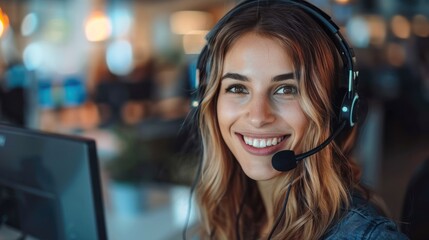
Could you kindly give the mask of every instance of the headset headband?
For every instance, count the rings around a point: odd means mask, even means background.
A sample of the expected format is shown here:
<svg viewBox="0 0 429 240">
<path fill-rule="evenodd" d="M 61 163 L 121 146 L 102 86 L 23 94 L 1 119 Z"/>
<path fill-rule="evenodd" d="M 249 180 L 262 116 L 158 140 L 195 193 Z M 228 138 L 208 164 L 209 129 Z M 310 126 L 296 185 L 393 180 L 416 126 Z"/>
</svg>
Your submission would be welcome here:
<svg viewBox="0 0 429 240">
<path fill-rule="evenodd" d="M 346 92 L 340 107 L 339 122 L 346 121 L 351 128 L 357 121 L 356 111 L 358 103 L 359 97 L 357 93 L 357 81 L 358 73 L 355 69 L 355 57 L 353 49 L 349 47 L 347 42 L 340 32 L 338 26 L 334 23 L 329 15 L 317 7 L 306 1 L 300 0 L 247 0 L 240 3 L 221 18 L 212 30 L 206 35 L 207 44 L 203 49 L 198 59 L 197 66 L 200 80 L 204 81 L 208 75 L 207 66 L 210 53 L 210 48 L 220 29 L 238 13 L 253 6 L 267 6 L 280 3 L 291 4 L 298 7 L 314 19 L 324 30 L 336 47 L 342 59 L 344 66 L 343 65 L 346 78 L 347 87 Z M 205 84 L 203 83 L 199 83 L 200 86 Z"/>
</svg>

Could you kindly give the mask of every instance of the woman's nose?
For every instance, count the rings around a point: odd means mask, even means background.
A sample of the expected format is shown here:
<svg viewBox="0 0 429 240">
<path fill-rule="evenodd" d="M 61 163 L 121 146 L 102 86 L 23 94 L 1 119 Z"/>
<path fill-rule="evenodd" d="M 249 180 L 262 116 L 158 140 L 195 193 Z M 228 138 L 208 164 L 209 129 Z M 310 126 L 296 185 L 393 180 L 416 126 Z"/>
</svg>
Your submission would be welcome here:
<svg viewBox="0 0 429 240">
<path fill-rule="evenodd" d="M 247 115 L 249 121 L 254 127 L 259 128 L 264 126 L 267 124 L 272 123 L 275 119 L 275 115 L 273 111 L 272 106 L 268 97 L 264 96 L 254 96 L 248 104 L 247 109 L 248 107 Z"/>
</svg>

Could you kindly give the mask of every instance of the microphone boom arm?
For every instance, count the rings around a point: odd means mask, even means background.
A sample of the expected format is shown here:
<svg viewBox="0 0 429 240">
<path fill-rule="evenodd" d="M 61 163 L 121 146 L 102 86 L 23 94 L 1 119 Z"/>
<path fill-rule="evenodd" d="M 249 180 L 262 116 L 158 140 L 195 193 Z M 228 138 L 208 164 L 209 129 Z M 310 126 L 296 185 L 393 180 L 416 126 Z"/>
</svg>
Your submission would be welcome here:
<svg viewBox="0 0 429 240">
<path fill-rule="evenodd" d="M 344 129 L 346 125 L 346 121 L 343 121 L 343 122 L 332 135 L 321 144 L 315 148 L 308 152 L 301 154 L 296 157 L 296 161 L 299 161 L 307 157 L 312 155 L 316 152 L 318 152 L 328 145 L 335 137 L 337 137 L 340 132 Z"/>
</svg>

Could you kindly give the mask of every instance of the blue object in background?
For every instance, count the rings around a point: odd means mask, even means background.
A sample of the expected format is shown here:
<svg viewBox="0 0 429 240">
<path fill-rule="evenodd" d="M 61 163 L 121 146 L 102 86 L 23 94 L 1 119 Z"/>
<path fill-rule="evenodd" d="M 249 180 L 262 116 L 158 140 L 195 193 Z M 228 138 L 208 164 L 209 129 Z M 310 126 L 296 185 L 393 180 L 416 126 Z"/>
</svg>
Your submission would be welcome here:
<svg viewBox="0 0 429 240">
<path fill-rule="evenodd" d="M 18 64 L 11 67 L 6 71 L 5 76 L 5 86 L 4 86 L 6 91 L 16 88 L 22 88 L 27 87 L 28 83 L 28 70 L 24 67 L 26 66 Z"/>
<path fill-rule="evenodd" d="M 76 76 L 72 76 L 65 78 L 62 84 L 53 82 L 52 79 L 43 79 L 39 80 L 38 89 L 38 96 L 40 108 L 49 109 L 60 107 L 72 107 L 81 105 L 85 102 L 86 98 L 86 91 L 85 86 L 83 80 Z"/>
<path fill-rule="evenodd" d="M 38 87 L 38 96 L 39 104 L 41 108 L 50 109 L 55 107 L 56 105 L 53 97 L 52 88 L 52 83 L 48 80 L 43 80 L 39 82 Z"/>
<path fill-rule="evenodd" d="M 78 106 L 84 103 L 86 99 L 86 93 L 85 86 L 83 80 L 76 76 L 73 76 L 66 78 L 63 85 L 63 100 L 62 104 L 67 107 L 76 106 Z"/>
</svg>

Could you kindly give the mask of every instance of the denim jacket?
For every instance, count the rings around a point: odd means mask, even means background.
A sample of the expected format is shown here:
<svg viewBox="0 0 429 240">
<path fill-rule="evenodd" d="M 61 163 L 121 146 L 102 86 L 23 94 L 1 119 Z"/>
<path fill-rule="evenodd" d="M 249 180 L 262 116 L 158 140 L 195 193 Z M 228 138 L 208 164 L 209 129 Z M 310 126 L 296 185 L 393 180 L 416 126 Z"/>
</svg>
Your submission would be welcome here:
<svg viewBox="0 0 429 240">
<path fill-rule="evenodd" d="M 344 239 L 351 240 L 365 240 L 369 239 L 374 240 L 399 240 L 408 239 L 408 237 L 399 231 L 395 223 L 391 220 L 381 215 L 376 207 L 371 203 L 357 196 L 354 196 L 351 205 L 349 209 L 344 209 L 345 213 L 344 217 L 341 218 L 339 222 L 334 225 L 325 235 L 323 239 L 328 240 L 340 240 Z"/>
</svg>

